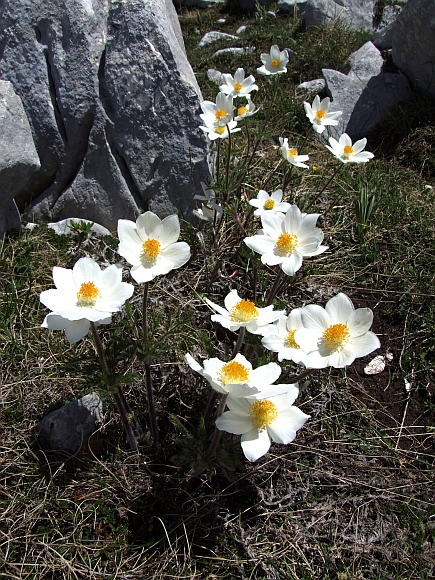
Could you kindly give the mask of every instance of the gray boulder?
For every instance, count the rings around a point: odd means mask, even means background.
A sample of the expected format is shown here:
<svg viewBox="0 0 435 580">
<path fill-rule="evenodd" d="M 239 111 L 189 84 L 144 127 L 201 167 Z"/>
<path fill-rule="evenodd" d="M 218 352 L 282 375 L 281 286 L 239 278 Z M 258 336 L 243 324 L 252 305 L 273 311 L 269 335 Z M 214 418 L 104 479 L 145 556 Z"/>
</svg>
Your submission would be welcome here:
<svg viewBox="0 0 435 580">
<path fill-rule="evenodd" d="M 413 87 L 430 93 L 435 98 L 435 0 L 409 0 L 396 21 L 391 34 L 392 38 L 392 59 L 395 64 L 408 78 Z"/>
<path fill-rule="evenodd" d="M 312 95 L 316 95 L 322 92 L 326 85 L 325 78 L 315 79 L 311 81 L 307 81 L 300 84 L 296 87 L 296 94 L 301 96 Z"/>
<path fill-rule="evenodd" d="M 20 98 L 16 94 L 11 83 L 7 81 L 0 81 L 0 240 L 8 230 L 20 231 L 20 215 L 14 199 L 20 190 L 26 186 L 40 166 L 39 159 L 35 147 L 30 126 Z"/>
<path fill-rule="evenodd" d="M 199 126 L 199 103 L 202 97 L 193 72 L 187 60 L 177 15 L 171 0 L 107 2 L 68 0 L 47 1 L 4 0 L 0 19 L 0 42 L 3 51 L 0 63 L 0 76 L 10 81 L 21 98 L 28 117 L 42 166 L 31 183 L 22 188 L 17 198 L 17 205 L 34 221 L 55 221 L 73 216 L 94 221 L 114 231 L 119 218 L 134 219 L 140 210 L 150 209 L 163 216 L 180 209 L 188 215 L 193 207 L 192 194 L 209 175 L 207 142 Z"/>
<path fill-rule="evenodd" d="M 35 431 L 38 441 L 42 448 L 52 451 L 70 454 L 78 453 L 83 447 L 87 445 L 90 437 L 98 428 L 102 422 L 103 414 L 103 403 L 99 396 L 95 393 L 91 393 L 77 400 L 71 402 L 58 409 L 47 414 L 35 427 Z"/>
<path fill-rule="evenodd" d="M 331 128 L 331 133 L 336 137 L 345 132 L 353 139 L 362 137 L 380 123 L 398 103 L 409 99 L 411 95 L 410 87 L 404 75 L 381 72 L 382 59 L 379 53 L 372 43 L 368 42 L 350 57 L 351 70 L 347 76 L 335 70 L 323 69 L 322 73 L 326 81 L 327 94 L 332 98 L 331 111 L 341 110 L 343 113 L 338 125 Z"/>
</svg>

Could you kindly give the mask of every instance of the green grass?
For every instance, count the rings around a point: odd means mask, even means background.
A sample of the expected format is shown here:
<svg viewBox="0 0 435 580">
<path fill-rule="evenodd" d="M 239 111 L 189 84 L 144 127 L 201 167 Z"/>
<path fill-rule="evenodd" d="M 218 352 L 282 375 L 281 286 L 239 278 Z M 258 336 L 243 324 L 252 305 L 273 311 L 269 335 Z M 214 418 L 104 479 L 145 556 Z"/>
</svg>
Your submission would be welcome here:
<svg viewBox="0 0 435 580">
<path fill-rule="evenodd" d="M 192 247 L 192 259 L 186 266 L 151 282 L 150 334 L 153 338 L 152 366 L 162 440 L 157 449 L 144 440 L 136 453 L 127 448 L 118 413 L 108 396 L 101 447 L 87 449 L 67 461 L 54 461 L 37 446 L 32 428 L 47 412 L 96 388 L 104 394 L 105 385 L 89 336 L 72 346 L 61 332 L 49 332 L 39 327 L 47 312 L 39 301 L 40 292 L 52 286 L 52 266 L 72 267 L 79 257 L 90 254 L 101 263 L 119 263 L 116 238 L 60 237 L 42 227 L 6 237 L 0 248 L 0 579 L 65 579 L 190 578 L 205 580 L 257 579 L 416 580 L 432 578 L 435 572 L 433 481 L 435 400 L 434 382 L 435 312 L 435 191 L 424 186 L 435 185 L 433 115 L 428 99 L 422 95 L 393 113 L 388 122 L 369 138 L 367 147 L 376 157 L 365 166 L 345 166 L 314 205 L 329 253 L 307 261 L 277 299 L 275 306 L 288 309 L 310 303 L 323 304 L 340 290 L 350 295 L 356 307 L 369 306 L 374 312 L 374 330 L 381 338 L 380 354 L 393 354 L 383 374 L 368 376 L 362 371 L 370 356 L 345 369 L 324 369 L 303 383 L 297 405 L 311 417 L 290 446 L 273 445 L 267 455 L 251 465 L 241 455 L 238 439 L 224 436 L 221 454 L 209 467 L 209 476 L 193 477 L 187 471 L 207 446 L 207 434 L 198 426 L 208 395 L 204 381 L 184 364 L 183 355 L 189 351 L 197 358 L 230 356 L 235 335 L 211 323 L 204 295 L 219 304 L 232 287 L 250 298 L 258 257 L 239 244 L 243 238 L 230 215 L 214 249 L 206 226 L 202 230 L 205 253 L 195 227 L 186 224 L 182 236 Z M 250 173 L 235 190 L 240 197 L 234 208 L 242 218 L 249 208 L 247 200 L 255 194 L 279 159 L 276 147 L 280 136 L 293 137 L 318 169 L 297 173 L 287 199 L 299 203 L 319 193 L 333 169 L 329 154 L 307 134 L 307 121 L 294 86 L 320 76 L 322 67 L 346 71 L 347 56 L 367 40 L 365 33 L 349 31 L 341 22 L 305 32 L 290 16 L 227 16 L 223 31 L 233 33 L 242 23 L 248 26 L 242 42 L 255 47 L 255 52 L 240 59 L 229 56 L 213 62 L 212 55 L 221 44 L 199 52 L 195 47 L 203 34 L 224 14 L 220 9 L 199 11 L 182 9 L 180 19 L 189 56 L 205 98 L 214 100 L 218 88 L 204 78 L 208 67 L 233 73 L 238 66 L 255 75 L 260 88 L 253 101 L 261 103 L 268 90 L 268 79 L 258 78 L 259 55 L 275 44 L 295 50 L 295 57 L 280 82 L 274 107 L 253 118 L 254 131 L 269 122 Z M 146 389 L 138 359 L 142 353 L 139 335 L 141 299 L 139 289 L 130 304 L 102 333 L 111 369 L 124 378 L 126 396 L 140 422 L 147 429 Z M 356 232 L 354 202 L 362 185 L 376 198 L 376 206 L 362 240 Z M 258 337 L 248 335 L 244 353 L 255 366 L 276 358 L 262 349 Z M 259 305 L 273 280 L 273 270 L 259 266 L 256 288 Z M 284 175 L 280 166 L 271 176 L 266 188 L 269 192 L 281 186 Z M 296 366 L 288 362 L 283 364 L 282 383 L 292 376 Z M 245 143 L 242 136 L 233 143 L 235 153 L 243 159 Z M 249 235 L 257 230 L 257 224 L 246 222 Z M 405 379 L 413 385 L 407 396 Z"/>
</svg>

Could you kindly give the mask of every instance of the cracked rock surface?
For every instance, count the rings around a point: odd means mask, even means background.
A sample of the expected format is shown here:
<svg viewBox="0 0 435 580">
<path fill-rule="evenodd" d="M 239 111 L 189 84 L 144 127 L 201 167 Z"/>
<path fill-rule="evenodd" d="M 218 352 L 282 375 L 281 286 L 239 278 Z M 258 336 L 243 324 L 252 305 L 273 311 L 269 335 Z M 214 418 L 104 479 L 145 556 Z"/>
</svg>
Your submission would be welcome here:
<svg viewBox="0 0 435 580">
<path fill-rule="evenodd" d="M 177 16 L 171 1 L 111 0 L 3 0 L 0 10 L 0 78 L 11 82 L 21 99 L 30 124 L 41 167 L 30 182 L 14 197 L 18 207 L 35 221 L 55 221 L 73 216 L 95 221 L 112 230 L 116 229 L 118 218 L 135 219 L 140 210 L 152 209 L 162 217 L 180 209 L 188 215 L 193 206 L 193 194 L 209 174 L 207 142 L 199 128 L 199 103 L 202 97 L 186 55 Z"/>
</svg>

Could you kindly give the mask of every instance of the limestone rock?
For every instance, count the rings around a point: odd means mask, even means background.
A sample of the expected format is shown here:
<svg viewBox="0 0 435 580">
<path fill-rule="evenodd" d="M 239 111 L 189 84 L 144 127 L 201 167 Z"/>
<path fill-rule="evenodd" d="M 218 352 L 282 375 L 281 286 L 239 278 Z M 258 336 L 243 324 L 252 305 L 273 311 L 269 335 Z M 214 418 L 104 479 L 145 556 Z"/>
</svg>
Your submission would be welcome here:
<svg viewBox="0 0 435 580">
<path fill-rule="evenodd" d="M 229 54 L 231 54 L 235 56 L 241 56 L 245 54 L 249 54 L 253 52 L 255 49 L 255 47 L 247 47 L 243 48 L 231 47 L 232 48 L 227 48 L 216 51 L 212 56 L 212 58 L 218 57 L 222 55 Z"/>
<path fill-rule="evenodd" d="M 33 221 L 55 221 L 74 216 L 95 221 L 114 231 L 119 218 L 135 219 L 139 211 L 151 209 L 163 217 L 180 209 L 188 216 L 193 205 L 192 194 L 209 175 L 207 140 L 200 129 L 199 106 L 202 97 L 193 72 L 186 58 L 181 31 L 174 7 L 170 0 L 128 0 L 108 2 L 65 0 L 50 2 L 43 0 L 4 0 L 0 17 L 0 43 L 2 50 L 0 77 L 10 81 L 22 100 L 32 131 L 41 166 L 34 179 L 21 189 L 16 198 L 19 209 L 25 208 Z"/>
<path fill-rule="evenodd" d="M 206 75 L 209 81 L 213 82 L 218 85 L 220 85 L 223 83 L 223 79 L 222 74 L 221 72 L 215 69 L 208 69 Z"/>
<path fill-rule="evenodd" d="M 77 400 L 71 402 L 58 409 L 47 414 L 35 427 L 35 432 L 41 447 L 48 450 L 70 454 L 74 454 L 80 451 L 87 444 L 90 437 L 97 429 L 102 422 L 103 412 L 103 403 L 99 396 L 95 393 L 91 393 Z"/>
<path fill-rule="evenodd" d="M 90 231 L 100 235 L 111 235 L 110 231 L 99 224 L 91 222 L 90 220 L 74 218 L 69 218 L 58 222 L 47 223 L 47 227 L 53 230 L 56 234 L 61 235 L 72 235 L 73 233 L 70 227 L 70 223 L 75 223 L 84 222 L 88 224 L 94 223 L 93 224 Z"/>
<path fill-rule="evenodd" d="M 218 31 L 210 31 L 204 35 L 198 44 L 199 49 L 203 48 L 217 41 L 222 40 L 226 40 L 230 41 L 234 40 L 238 40 L 237 36 L 225 33 Z"/>
<path fill-rule="evenodd" d="M 278 0 L 278 6 L 280 11 L 286 13 L 294 14 L 295 10 L 301 18 L 305 18 L 305 14 L 307 2 L 307 0 Z"/>
<path fill-rule="evenodd" d="M 177 0 L 173 2 L 177 6 L 189 6 L 201 8 L 212 8 L 222 3 L 226 0 Z"/>
<path fill-rule="evenodd" d="M 21 100 L 15 92 L 11 83 L 7 81 L 0 81 L 0 239 L 2 239 L 7 230 L 20 230 L 20 215 L 14 199 L 20 190 L 25 186 L 40 167 L 39 159 L 35 147 L 30 126 Z"/>
<path fill-rule="evenodd" d="M 377 75 L 381 72 L 383 64 L 383 59 L 378 49 L 369 41 L 351 55 L 348 60 L 351 66 L 351 69 L 347 76 L 351 79 L 357 80 L 364 84 L 366 84 L 372 77 Z"/>
<path fill-rule="evenodd" d="M 324 90 L 326 84 L 325 79 L 321 78 L 322 79 L 315 79 L 311 81 L 307 81 L 302 83 L 296 87 L 296 95 L 316 95 L 320 93 Z"/>
<path fill-rule="evenodd" d="M 413 87 L 427 91 L 435 98 L 435 5 L 434 0 L 409 0 L 395 22 L 392 32 L 392 58 L 394 63 L 408 78 Z"/>
</svg>

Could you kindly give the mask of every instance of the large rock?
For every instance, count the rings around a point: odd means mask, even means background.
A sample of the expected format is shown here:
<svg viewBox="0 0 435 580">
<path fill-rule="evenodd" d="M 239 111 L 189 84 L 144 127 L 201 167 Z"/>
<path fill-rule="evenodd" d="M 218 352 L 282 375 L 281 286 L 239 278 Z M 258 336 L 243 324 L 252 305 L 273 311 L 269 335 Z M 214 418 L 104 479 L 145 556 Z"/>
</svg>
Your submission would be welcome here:
<svg viewBox="0 0 435 580">
<path fill-rule="evenodd" d="M 397 19 L 391 32 L 392 58 L 395 64 L 408 78 L 414 87 L 424 91 L 429 91 L 434 98 L 435 96 L 435 0 L 409 0 Z"/>
<path fill-rule="evenodd" d="M 202 97 L 186 55 L 176 12 L 170 0 L 51 0 L 3 0 L 0 22 L 2 55 L 0 63 L 0 77 L 10 81 L 21 98 L 31 125 L 36 146 L 41 162 L 41 169 L 31 184 L 21 190 L 16 199 L 21 210 L 25 207 L 33 220 L 55 221 L 73 216 L 92 220 L 114 230 L 119 218 L 134 219 L 140 209 L 150 209 L 163 216 L 180 209 L 187 213 L 193 206 L 192 193 L 209 174 L 206 139 L 199 128 L 199 103 Z"/>
<path fill-rule="evenodd" d="M 411 95 L 410 87 L 404 75 L 382 72 L 382 59 L 379 51 L 369 41 L 349 58 L 351 69 L 348 75 L 329 69 L 323 69 L 322 73 L 326 81 L 326 91 L 332 99 L 331 111 L 341 110 L 343 113 L 338 125 L 330 129 L 333 136 L 337 137 L 345 131 L 351 138 L 356 139 L 364 136 L 384 119 L 399 102 L 408 100 Z"/>
<path fill-rule="evenodd" d="M 20 230 L 20 215 L 14 199 L 20 190 L 24 187 L 39 168 L 40 164 L 33 140 L 31 129 L 20 98 L 16 94 L 11 83 L 7 81 L 0 81 L 0 239 L 2 239 L 7 230 Z"/>
</svg>

